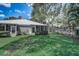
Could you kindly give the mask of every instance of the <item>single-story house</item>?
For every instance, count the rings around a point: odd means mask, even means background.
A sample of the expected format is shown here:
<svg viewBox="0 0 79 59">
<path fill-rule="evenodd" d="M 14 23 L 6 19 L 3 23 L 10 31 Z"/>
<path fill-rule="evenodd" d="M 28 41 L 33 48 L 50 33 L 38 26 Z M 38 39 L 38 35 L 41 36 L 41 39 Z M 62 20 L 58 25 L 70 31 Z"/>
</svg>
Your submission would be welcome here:
<svg viewBox="0 0 79 59">
<path fill-rule="evenodd" d="M 36 22 L 24 19 L 17 19 L 15 20 L 0 20 L 0 33 L 4 33 L 3 32 L 7 33 L 11 36 L 15 36 L 19 34 L 27 34 L 31 35 L 40 34 L 47 34 L 48 32 L 48 26 L 45 24 L 43 24 Z"/>
</svg>

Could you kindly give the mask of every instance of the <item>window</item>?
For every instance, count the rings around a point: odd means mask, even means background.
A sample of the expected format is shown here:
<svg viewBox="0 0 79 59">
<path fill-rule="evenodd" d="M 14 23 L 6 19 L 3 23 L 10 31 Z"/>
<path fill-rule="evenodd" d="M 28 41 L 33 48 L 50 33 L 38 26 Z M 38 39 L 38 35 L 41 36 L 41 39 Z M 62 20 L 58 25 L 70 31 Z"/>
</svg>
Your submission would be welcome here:
<svg viewBox="0 0 79 59">
<path fill-rule="evenodd" d="M 10 31 L 10 25 L 6 25 L 6 31 Z"/>
<path fill-rule="evenodd" d="M 4 31 L 4 25 L 0 25 L 0 31 Z"/>
<path fill-rule="evenodd" d="M 41 27 L 41 31 L 44 31 L 44 27 L 42 25 Z"/>
<path fill-rule="evenodd" d="M 39 26 L 36 26 L 36 32 L 39 32 L 40 30 Z"/>
<path fill-rule="evenodd" d="M 35 32 L 35 28 L 33 26 L 32 28 L 32 32 L 34 33 Z"/>
</svg>

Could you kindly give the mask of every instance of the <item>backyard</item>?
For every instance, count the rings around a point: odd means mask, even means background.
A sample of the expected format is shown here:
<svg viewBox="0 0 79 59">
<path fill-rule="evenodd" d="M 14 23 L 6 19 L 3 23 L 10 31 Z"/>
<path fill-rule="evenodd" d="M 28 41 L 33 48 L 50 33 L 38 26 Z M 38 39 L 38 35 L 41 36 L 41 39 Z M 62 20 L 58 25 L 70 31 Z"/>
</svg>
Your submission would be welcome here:
<svg viewBox="0 0 79 59">
<path fill-rule="evenodd" d="M 63 35 L 56 33 L 52 33 L 54 34 L 46 35 L 38 35 L 30 36 L 26 35 L 22 36 L 21 34 L 21 36 L 11 37 L 1 37 L 0 40 L 0 55 L 7 55 L 8 56 L 9 55 L 14 56 L 12 55 L 19 56 L 62 56 L 75 55 L 79 55 L 79 44 L 73 41 L 73 39 L 69 37 L 67 37 Z"/>
</svg>

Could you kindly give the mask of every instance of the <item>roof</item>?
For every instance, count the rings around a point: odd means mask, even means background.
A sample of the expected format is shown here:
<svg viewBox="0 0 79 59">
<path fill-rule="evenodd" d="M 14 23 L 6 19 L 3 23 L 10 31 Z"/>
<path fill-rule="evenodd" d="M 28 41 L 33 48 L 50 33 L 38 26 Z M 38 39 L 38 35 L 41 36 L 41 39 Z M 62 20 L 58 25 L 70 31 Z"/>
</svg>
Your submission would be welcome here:
<svg viewBox="0 0 79 59">
<path fill-rule="evenodd" d="M 3 24 L 1 23 L 6 24 L 11 24 L 24 25 L 40 25 L 45 26 L 47 24 L 43 24 L 36 22 L 24 19 L 19 19 L 15 20 L 1 20 L 0 23 Z"/>
</svg>

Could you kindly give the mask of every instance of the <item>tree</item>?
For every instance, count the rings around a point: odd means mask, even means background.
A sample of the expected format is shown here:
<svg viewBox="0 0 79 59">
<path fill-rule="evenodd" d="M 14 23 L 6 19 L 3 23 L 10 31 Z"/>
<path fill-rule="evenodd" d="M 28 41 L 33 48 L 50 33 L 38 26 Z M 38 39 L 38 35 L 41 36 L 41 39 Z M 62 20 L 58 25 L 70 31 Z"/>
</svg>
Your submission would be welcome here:
<svg viewBox="0 0 79 59">
<path fill-rule="evenodd" d="M 79 26 L 79 4 L 75 3 L 76 4 L 72 3 L 70 4 L 65 4 L 64 11 L 64 12 L 68 19 L 69 28 L 72 29 L 69 27 L 72 27 L 73 32 L 75 29 L 75 27 Z"/>
<path fill-rule="evenodd" d="M 12 16 L 11 17 L 7 17 L 3 19 L 5 20 L 9 20 L 18 19 L 16 17 Z"/>
<path fill-rule="evenodd" d="M 4 18 L 4 20 L 8 20 L 19 19 L 23 19 L 23 17 L 22 16 L 18 16 L 18 18 L 13 16 L 9 17 Z"/>
<path fill-rule="evenodd" d="M 49 24 L 47 25 L 52 28 L 53 31 L 53 24 L 54 20 L 58 15 L 59 13 L 60 15 L 61 5 L 63 4 L 59 4 L 55 3 L 54 4 L 50 3 L 44 4 L 45 3 L 41 4 L 33 4 L 32 18 L 33 21 L 37 21 L 37 22 Z"/>
<path fill-rule="evenodd" d="M 62 3 L 64 4 L 58 3 L 48 3 L 44 4 L 45 3 L 41 4 L 33 4 L 32 16 L 32 20 L 35 21 L 42 23 L 44 23 L 48 24 L 49 29 L 50 31 L 50 27 L 52 31 L 54 28 L 55 26 L 56 28 L 55 24 L 57 24 L 57 26 L 61 25 L 60 28 L 61 26 L 64 30 L 64 27 L 66 29 L 70 29 L 68 30 L 73 32 L 76 28 L 78 25 L 79 27 L 79 4 L 77 3 Z"/>
<path fill-rule="evenodd" d="M 18 16 L 18 19 L 23 19 L 23 17 L 22 16 Z"/>
</svg>

